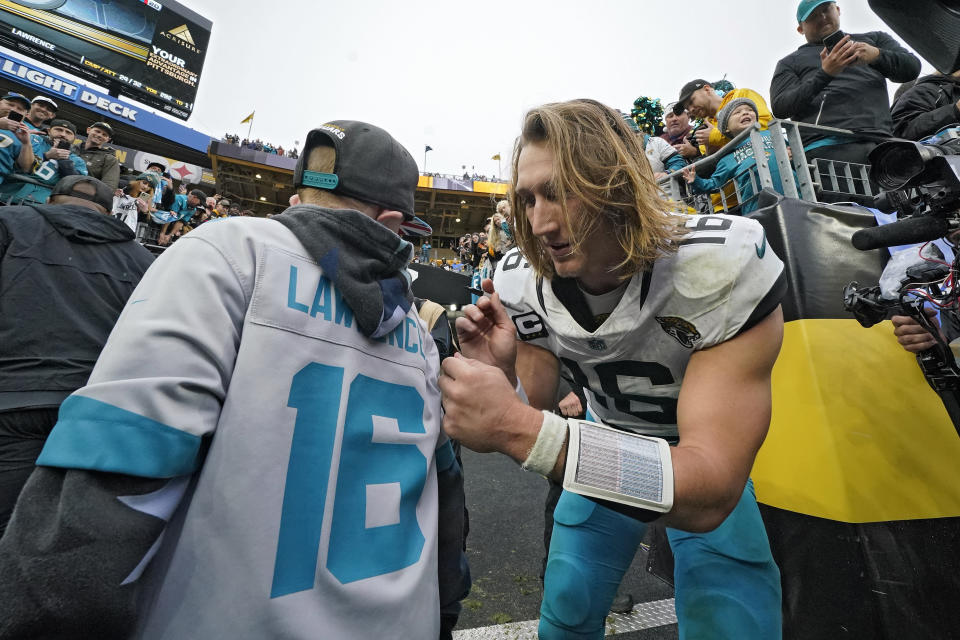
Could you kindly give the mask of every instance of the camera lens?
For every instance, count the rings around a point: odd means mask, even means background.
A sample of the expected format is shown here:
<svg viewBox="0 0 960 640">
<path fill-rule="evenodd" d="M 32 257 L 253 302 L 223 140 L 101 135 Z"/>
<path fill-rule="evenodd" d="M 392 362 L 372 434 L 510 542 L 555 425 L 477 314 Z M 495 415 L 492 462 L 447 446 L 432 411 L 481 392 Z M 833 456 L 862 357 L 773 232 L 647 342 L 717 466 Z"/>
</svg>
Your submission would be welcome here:
<svg viewBox="0 0 960 640">
<path fill-rule="evenodd" d="M 934 157 L 942 156 L 943 152 L 935 146 L 923 145 L 915 142 L 901 141 L 894 141 L 881 144 L 868 155 L 872 165 L 870 173 L 872 179 L 881 187 L 888 190 L 899 189 L 922 172 L 927 161 Z"/>
</svg>

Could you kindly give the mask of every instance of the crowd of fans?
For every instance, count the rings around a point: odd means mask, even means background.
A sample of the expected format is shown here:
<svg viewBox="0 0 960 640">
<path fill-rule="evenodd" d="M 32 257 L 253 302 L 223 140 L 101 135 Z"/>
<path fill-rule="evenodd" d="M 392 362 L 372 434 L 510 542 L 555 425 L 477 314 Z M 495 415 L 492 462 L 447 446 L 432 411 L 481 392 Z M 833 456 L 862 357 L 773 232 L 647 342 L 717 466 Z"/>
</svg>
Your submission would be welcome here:
<svg viewBox="0 0 960 640">
<path fill-rule="evenodd" d="M 62 118 L 57 118 L 58 106 L 54 100 L 42 95 L 29 99 L 21 94 L 11 92 L 0 98 L 0 200 L 3 204 L 18 203 L 46 203 L 59 180 L 72 175 L 91 175 L 115 190 L 119 186 L 121 167 L 112 148 L 107 145 L 113 137 L 113 128 L 107 122 L 94 122 L 86 128 L 86 139 L 79 140 L 77 124 Z"/>
<path fill-rule="evenodd" d="M 446 178 L 454 180 L 476 181 L 487 182 L 495 182 L 504 183 L 508 181 L 499 178 L 495 175 L 488 177 L 484 174 L 481 174 L 465 172 L 461 175 L 447 174 L 436 172 L 422 172 L 421 175 L 430 177 L 441 178 Z"/>
<path fill-rule="evenodd" d="M 742 140 L 719 160 L 711 174 L 698 176 L 691 164 L 720 151 L 739 134 L 759 122 L 764 153 L 772 159 L 774 145 L 767 125 L 776 118 L 845 130 L 850 133 L 826 132 L 810 127 L 801 130 L 804 154 L 809 162 L 818 159 L 862 165 L 869 164 L 869 153 L 884 139 L 895 135 L 918 141 L 960 121 L 960 76 L 936 74 L 918 79 L 920 61 L 884 32 L 845 35 L 829 49 L 822 46 L 825 37 L 840 31 L 839 12 L 834 2 L 819 3 L 798 25 L 807 43 L 778 62 L 767 99 L 759 90 L 736 87 L 728 81 L 691 80 L 680 89 L 678 98 L 664 107 L 660 99 L 639 97 L 625 120 L 643 140 L 643 146 L 656 180 L 679 175 L 688 203 L 703 213 L 723 209 L 719 195 L 723 191 L 730 213 L 746 214 L 757 208 L 757 164 L 751 139 Z M 480 267 L 483 255 L 494 255 L 486 230 L 468 234 L 451 243 L 454 259 L 433 259 L 437 266 L 471 274 Z M 774 191 L 784 192 L 777 161 L 768 163 Z M 891 105 L 887 95 L 887 80 L 903 84 Z M 487 180 L 486 176 L 466 171 L 460 176 L 427 175 L 467 180 Z M 857 199 L 856 194 L 820 194 L 823 199 Z M 741 203 L 730 197 L 735 182 Z M 428 252 L 421 252 L 421 262 L 429 262 Z"/>
<path fill-rule="evenodd" d="M 54 189 L 63 178 L 76 175 L 91 176 L 101 181 L 114 192 L 112 214 L 135 232 L 142 242 L 165 246 L 204 222 L 234 216 L 252 216 L 253 212 L 218 194 L 211 196 L 199 189 L 190 190 L 186 184 L 177 184 L 162 162 L 152 161 L 141 174 L 131 173 L 119 163 L 114 149 L 109 144 L 113 137 L 113 128 L 106 122 L 95 122 L 86 127 L 86 138 L 79 138 L 77 124 L 57 117 L 58 105 L 53 99 L 40 95 L 31 100 L 21 94 L 9 93 L 0 98 L 0 204 L 9 205 L 47 203 Z M 276 153 L 283 154 L 285 150 L 268 147 Z"/>
<path fill-rule="evenodd" d="M 470 275 L 485 270 L 492 274 L 493 270 L 505 253 L 515 246 L 511 225 L 510 206 L 508 201 L 503 200 L 497 203 L 496 213 L 487 219 L 481 231 L 465 234 L 458 239 L 450 239 L 447 249 L 454 253 L 454 258 L 432 258 L 433 247 L 428 237 L 420 243 L 419 262 L 425 264 L 432 264 L 443 269 Z"/>
<path fill-rule="evenodd" d="M 261 151 L 266 153 L 289 157 L 295 159 L 299 157 L 299 153 L 297 149 L 285 150 L 282 146 L 266 143 L 259 139 L 251 140 L 244 138 L 242 139 L 238 136 L 234 134 L 225 134 L 222 141 L 244 148 L 256 151 Z"/>
<path fill-rule="evenodd" d="M 955 77 L 936 74 L 914 82 L 920 71 L 920 61 L 886 33 L 842 34 L 836 3 L 818 3 L 806 17 L 798 14 L 799 30 L 807 43 L 778 62 L 771 83 L 768 100 L 756 89 L 735 87 L 727 81 L 692 80 L 681 87 L 678 98 L 664 109 L 659 100 L 639 97 L 627 119 L 644 138 L 644 146 L 657 180 L 679 173 L 692 193 L 717 194 L 732 182 L 737 184 L 742 206 L 731 212 L 745 214 L 757 206 L 750 172 L 756 172 L 753 144 L 746 139 L 719 161 L 712 175 L 698 175 L 684 166 L 719 151 L 744 130 L 760 122 L 765 154 L 772 157 L 773 143 L 766 129 L 773 117 L 848 131 L 843 133 L 807 127 L 801 129 L 805 159 L 869 165 L 869 153 L 884 139 L 896 135 L 918 140 L 936 133 L 940 128 L 956 124 L 960 118 L 960 91 Z M 774 190 L 784 193 L 776 161 L 769 163 Z M 905 83 L 890 106 L 886 81 Z M 843 35 L 832 47 L 824 47 L 824 40 L 832 34 Z M 717 195 L 700 210 L 719 209 Z M 845 193 L 838 197 L 857 200 Z"/>
</svg>

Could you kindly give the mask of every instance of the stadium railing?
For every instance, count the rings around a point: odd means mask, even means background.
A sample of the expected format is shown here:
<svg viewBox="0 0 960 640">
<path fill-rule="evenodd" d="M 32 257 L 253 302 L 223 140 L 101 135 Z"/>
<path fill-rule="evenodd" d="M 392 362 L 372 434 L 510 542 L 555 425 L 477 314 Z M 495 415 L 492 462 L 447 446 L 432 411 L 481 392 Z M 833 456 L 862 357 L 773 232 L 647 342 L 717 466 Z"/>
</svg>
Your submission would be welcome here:
<svg viewBox="0 0 960 640">
<path fill-rule="evenodd" d="M 812 202 L 849 200 L 863 202 L 871 201 L 874 194 L 869 181 L 869 165 L 832 160 L 815 159 L 810 163 L 806 158 L 801 137 L 801 130 L 832 136 L 856 137 L 852 131 L 786 120 L 772 120 L 769 124 L 773 151 L 769 159 L 764 151 L 764 143 L 759 123 L 740 133 L 718 151 L 691 164 L 700 177 L 709 178 L 720 160 L 732 152 L 748 138 L 756 163 L 746 171 L 750 183 L 752 195 L 746 199 L 735 178 L 724 184 L 714 202 L 692 193 L 680 172 L 675 172 L 660 180 L 659 184 L 670 200 L 702 212 L 736 212 L 744 205 L 757 198 L 763 188 L 775 189 L 769 163 L 776 163 L 781 182 L 783 195 Z"/>
</svg>

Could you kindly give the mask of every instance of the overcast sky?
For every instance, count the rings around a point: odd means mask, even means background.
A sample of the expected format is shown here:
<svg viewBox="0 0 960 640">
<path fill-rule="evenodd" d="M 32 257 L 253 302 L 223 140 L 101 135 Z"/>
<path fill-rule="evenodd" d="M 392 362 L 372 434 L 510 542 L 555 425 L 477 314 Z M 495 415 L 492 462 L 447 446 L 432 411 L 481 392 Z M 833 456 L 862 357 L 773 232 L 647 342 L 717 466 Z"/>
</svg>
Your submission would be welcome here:
<svg viewBox="0 0 960 640">
<path fill-rule="evenodd" d="M 488 176 L 499 172 L 493 154 L 502 153 L 504 174 L 524 110 L 541 103 L 589 96 L 626 112 L 641 94 L 673 102 L 684 82 L 701 77 L 713 81 L 725 76 L 737 86 L 757 90 L 767 98 L 776 61 L 805 42 L 796 31 L 796 1 L 756 0 L 662 2 L 617 0 L 572 1 L 564 0 L 481 0 L 455 2 L 352 0 L 348 2 L 220 0 L 180 0 L 214 23 L 191 126 L 218 137 L 229 131 L 244 136 L 248 126 L 239 122 L 256 109 L 252 135 L 288 148 L 311 128 L 332 119 L 361 119 L 385 128 L 407 147 L 423 170 L 425 144 L 433 147 L 426 160 L 426 170 L 460 174 L 464 165 Z M 865 0 L 841 1 L 841 28 L 850 33 L 889 29 L 872 13 Z M 933 69 L 924 62 L 924 74 Z"/>
</svg>

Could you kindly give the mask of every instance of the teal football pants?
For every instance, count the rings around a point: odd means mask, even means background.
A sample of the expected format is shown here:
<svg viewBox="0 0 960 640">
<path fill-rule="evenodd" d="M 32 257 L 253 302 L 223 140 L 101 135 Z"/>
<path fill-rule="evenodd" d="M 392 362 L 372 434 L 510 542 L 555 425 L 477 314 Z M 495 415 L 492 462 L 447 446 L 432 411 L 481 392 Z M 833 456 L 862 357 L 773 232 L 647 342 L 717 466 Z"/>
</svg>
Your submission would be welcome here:
<svg viewBox="0 0 960 640">
<path fill-rule="evenodd" d="M 764 527 L 756 502 L 752 481 L 748 481 L 738 505 L 717 529 L 705 534 L 685 532 L 668 528 L 667 533 L 675 559 L 675 603 L 680 640 L 776 640 L 782 637 L 781 592 L 779 571 L 773 559 Z M 604 637 L 604 622 L 623 575 L 629 566 L 646 529 L 646 524 L 609 509 L 579 495 L 564 491 L 554 513 L 554 529 L 545 576 L 539 635 L 544 640 L 598 639 Z"/>
</svg>

